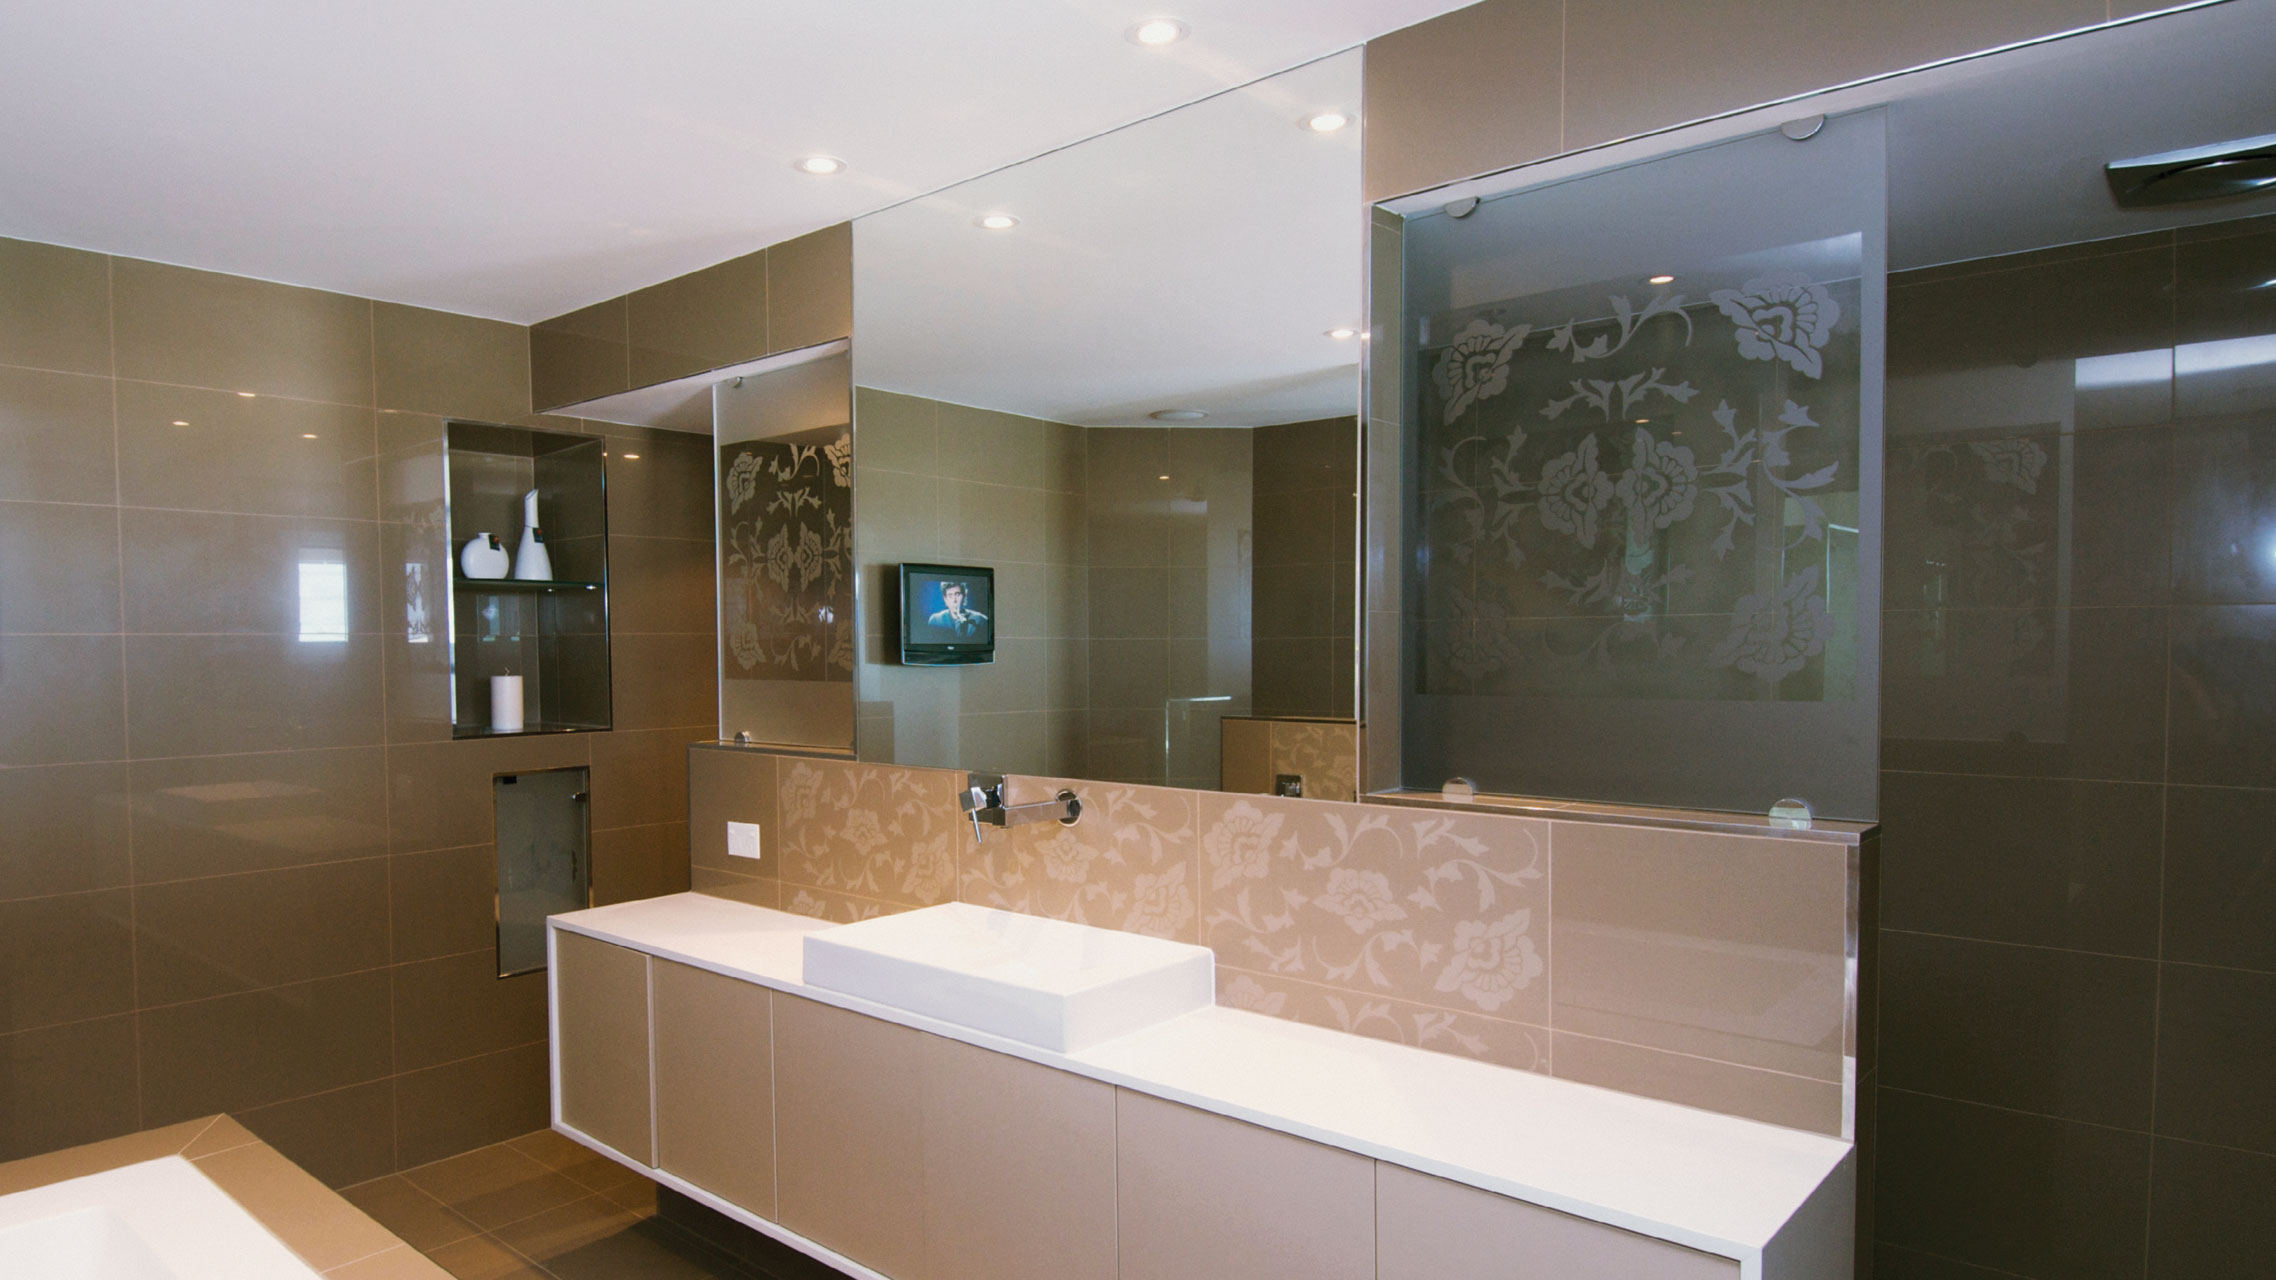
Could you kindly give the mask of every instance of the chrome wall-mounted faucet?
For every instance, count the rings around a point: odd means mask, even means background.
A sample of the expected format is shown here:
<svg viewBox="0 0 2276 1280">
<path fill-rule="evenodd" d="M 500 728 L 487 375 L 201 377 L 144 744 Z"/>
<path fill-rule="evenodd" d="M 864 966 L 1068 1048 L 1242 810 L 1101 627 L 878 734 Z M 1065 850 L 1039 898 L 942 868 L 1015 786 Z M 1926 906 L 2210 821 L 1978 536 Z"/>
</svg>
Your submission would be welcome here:
<svg viewBox="0 0 2276 1280">
<path fill-rule="evenodd" d="M 972 823 L 976 844 L 982 837 L 982 824 L 1009 827 L 1053 820 L 1070 826 L 1078 822 L 1082 809 L 1080 799 L 1072 789 L 1061 789 L 1052 800 L 1010 806 L 1005 803 L 1005 780 L 1001 775 L 969 774 L 968 785 L 960 795 L 960 806 Z"/>
</svg>

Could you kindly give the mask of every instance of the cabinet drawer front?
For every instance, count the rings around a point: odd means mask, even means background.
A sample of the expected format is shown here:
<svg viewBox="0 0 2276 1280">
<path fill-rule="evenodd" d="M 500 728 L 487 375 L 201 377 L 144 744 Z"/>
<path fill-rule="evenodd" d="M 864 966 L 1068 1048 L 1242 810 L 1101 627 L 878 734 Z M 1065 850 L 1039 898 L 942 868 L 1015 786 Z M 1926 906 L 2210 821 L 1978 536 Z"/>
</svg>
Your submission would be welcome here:
<svg viewBox="0 0 2276 1280">
<path fill-rule="evenodd" d="M 657 1166 L 762 1217 L 775 1217 L 774 1110 L 771 1034 L 771 992 L 766 988 L 659 958 L 653 967 L 656 1152 Z"/>
<path fill-rule="evenodd" d="M 554 1031 L 559 1064 L 560 1112 L 564 1122 L 643 1164 L 654 1163 L 650 1118 L 650 1068 L 648 1026 L 648 957 L 642 953 L 556 929 L 554 963 L 556 1025 Z"/>
</svg>

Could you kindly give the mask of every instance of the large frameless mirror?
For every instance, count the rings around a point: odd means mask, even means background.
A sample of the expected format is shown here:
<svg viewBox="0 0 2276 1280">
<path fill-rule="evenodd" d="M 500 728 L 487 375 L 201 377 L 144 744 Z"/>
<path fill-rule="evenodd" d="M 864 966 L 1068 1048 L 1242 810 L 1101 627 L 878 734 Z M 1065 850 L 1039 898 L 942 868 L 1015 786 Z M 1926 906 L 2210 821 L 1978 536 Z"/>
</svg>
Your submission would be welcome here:
<svg viewBox="0 0 2276 1280">
<path fill-rule="evenodd" d="M 860 620 L 858 755 L 881 762 L 1344 798 L 1357 794 L 1357 427 L 1366 227 L 1360 193 L 1358 52 L 1325 59 L 857 221 L 855 228 L 855 473 Z"/>
</svg>

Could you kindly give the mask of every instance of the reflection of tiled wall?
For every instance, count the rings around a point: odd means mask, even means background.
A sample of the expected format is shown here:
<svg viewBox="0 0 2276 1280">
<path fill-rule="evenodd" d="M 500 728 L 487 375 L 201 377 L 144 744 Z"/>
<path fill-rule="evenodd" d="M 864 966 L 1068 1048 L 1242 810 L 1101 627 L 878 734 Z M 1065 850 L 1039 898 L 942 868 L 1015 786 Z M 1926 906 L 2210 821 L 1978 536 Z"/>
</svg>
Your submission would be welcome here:
<svg viewBox="0 0 2276 1280">
<path fill-rule="evenodd" d="M 584 424 L 529 416 L 527 331 L 507 324 L 48 246 L 0 240 L 0 718 L 0 1160 L 225 1110 L 326 1179 L 343 1184 L 536 1128 L 545 1120 L 543 980 L 493 978 L 490 773 L 571 764 L 592 766 L 595 869 L 603 897 L 632 897 L 683 885 L 685 743 L 711 733 L 713 643 L 708 441 L 613 434 L 609 489 L 616 733 L 450 742 L 444 645 L 408 639 L 405 565 L 423 565 L 431 622 L 443 622 L 442 415 L 579 430 Z M 302 641 L 297 565 L 305 554 L 345 563 L 350 634 L 342 641 Z"/>
<path fill-rule="evenodd" d="M 977 846 L 955 803 L 961 774 L 703 747 L 690 751 L 691 834 L 698 890 L 843 921 L 956 899 L 1208 944 L 1218 953 L 1222 1003 L 1798 1127 L 1840 1132 L 1847 1039 L 1860 1031 L 1846 1016 L 1845 945 L 1854 844 L 1837 837 L 1712 834 L 1559 819 L 1273 798 L 1110 783 L 1016 778 L 1015 803 L 1074 787 L 1086 803 L 1081 822 L 989 830 Z M 725 857 L 725 821 L 758 822 L 767 856 L 756 864 Z"/>
<path fill-rule="evenodd" d="M 1356 801 L 1360 726 L 1352 721 L 1288 720 L 1227 716 L 1223 726 L 1223 767 L 1215 789 L 1243 793 L 1278 794 L 1278 780 L 1287 775 L 1299 779 L 1304 799 Z"/>
<path fill-rule="evenodd" d="M 1084 505 L 1085 431 L 1068 425 L 860 387 L 856 394 L 855 506 L 862 639 L 856 733 L 864 758 L 939 765 L 978 760 L 1003 771 L 1087 772 L 1086 731 L 1088 592 Z M 898 664 L 897 565 L 908 561 L 994 566 L 998 656 L 994 664 L 959 668 L 904 667 Z"/>
<path fill-rule="evenodd" d="M 1121 781 L 1212 787 L 1218 774 L 1219 719 L 1248 709 L 1251 674 L 1251 599 L 1250 564 L 1252 431 L 1243 428 L 1088 428 L 1090 764 L 1085 776 Z"/>
<path fill-rule="evenodd" d="M 2276 220 L 2262 219 L 1908 273 L 1891 278 L 1882 813 L 1887 838 L 1877 1214 L 1889 1274 L 2142 1275 L 2167 1276 L 2253 1275 L 2276 1251 L 2276 946 L 2276 520 L 2276 365 L 2222 360 L 2202 343 L 2276 336 Z"/>
<path fill-rule="evenodd" d="M 1349 417 L 1259 428 L 1254 431 L 1254 541 L 1252 710 L 1259 716 L 1351 717 L 1354 703 L 1357 482 L 1357 426 Z"/>
</svg>

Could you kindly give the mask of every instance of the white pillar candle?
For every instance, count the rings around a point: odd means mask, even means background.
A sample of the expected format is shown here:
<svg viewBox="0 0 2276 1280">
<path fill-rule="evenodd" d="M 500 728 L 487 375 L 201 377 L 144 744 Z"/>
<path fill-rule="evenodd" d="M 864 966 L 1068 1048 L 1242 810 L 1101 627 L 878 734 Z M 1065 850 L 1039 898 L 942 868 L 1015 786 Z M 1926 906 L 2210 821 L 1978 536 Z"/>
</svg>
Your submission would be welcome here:
<svg viewBox="0 0 2276 1280">
<path fill-rule="evenodd" d="M 523 677 L 519 675 L 500 675 L 489 678 L 492 705 L 491 724 L 493 731 L 501 733 L 518 733 L 524 730 L 524 694 Z"/>
</svg>

